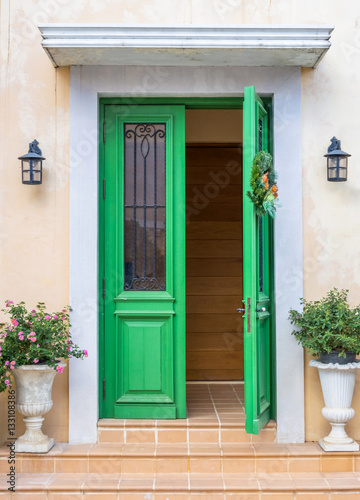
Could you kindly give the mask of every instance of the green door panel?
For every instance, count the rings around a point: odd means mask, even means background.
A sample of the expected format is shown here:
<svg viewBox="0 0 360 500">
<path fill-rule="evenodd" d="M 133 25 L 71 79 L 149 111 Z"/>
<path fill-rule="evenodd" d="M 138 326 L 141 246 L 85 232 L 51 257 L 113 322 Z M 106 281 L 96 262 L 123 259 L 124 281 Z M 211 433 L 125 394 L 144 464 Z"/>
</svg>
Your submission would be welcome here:
<svg viewBox="0 0 360 500">
<path fill-rule="evenodd" d="M 100 363 L 103 390 L 100 416 L 118 418 L 186 418 L 185 339 L 185 151 L 184 127 L 185 107 L 180 105 L 149 106 L 145 105 L 127 106 L 107 104 L 105 100 L 100 103 L 104 126 L 104 141 L 100 149 L 100 224 L 99 228 L 100 262 L 100 289 L 102 294 L 101 341 L 104 355 Z"/>
<path fill-rule="evenodd" d="M 255 215 L 253 205 L 246 193 L 250 188 L 250 177 L 253 160 L 259 150 L 269 151 L 269 135 L 268 114 L 261 100 L 257 95 L 254 87 L 246 87 L 244 93 L 243 122 L 243 192 L 244 270 L 244 301 L 246 309 L 244 331 L 244 371 L 245 393 L 246 429 L 248 433 L 258 434 L 261 429 L 271 418 L 272 406 L 272 357 L 273 292 L 272 275 L 272 219 L 268 216 L 259 218 Z"/>
</svg>

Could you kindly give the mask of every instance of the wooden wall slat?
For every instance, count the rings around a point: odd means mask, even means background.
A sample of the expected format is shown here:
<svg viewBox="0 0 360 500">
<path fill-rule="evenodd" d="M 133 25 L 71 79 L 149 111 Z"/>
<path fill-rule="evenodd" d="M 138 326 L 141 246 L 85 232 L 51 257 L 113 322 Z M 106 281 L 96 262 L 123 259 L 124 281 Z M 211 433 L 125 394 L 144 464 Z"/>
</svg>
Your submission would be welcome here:
<svg viewBox="0 0 360 500">
<path fill-rule="evenodd" d="M 190 204 L 194 201 L 196 202 L 199 198 L 203 199 L 205 197 L 213 204 L 225 203 L 227 204 L 232 203 L 239 204 L 240 202 L 239 198 L 241 187 L 239 184 L 237 185 L 230 184 L 225 187 L 216 186 L 215 182 L 205 187 L 201 184 L 197 183 L 193 184 L 188 183 L 186 191 L 186 204 Z"/>
<path fill-rule="evenodd" d="M 228 351 L 231 353 L 235 351 L 243 351 L 243 336 L 231 333 L 228 333 L 220 335 L 217 333 L 201 333 L 197 332 L 197 334 L 192 333 L 188 333 L 186 338 L 188 351 Z"/>
<path fill-rule="evenodd" d="M 197 240 L 200 239 L 205 239 L 209 240 L 216 239 L 224 240 L 238 239 L 242 240 L 242 221 L 229 222 L 221 221 L 189 221 L 186 228 L 186 235 L 188 240 L 193 239 Z"/>
<path fill-rule="evenodd" d="M 237 258 L 242 257 L 242 239 L 234 240 L 202 240 L 188 240 L 186 246 L 186 252 L 187 258 L 213 258 L 217 257 L 222 258 Z"/>
<path fill-rule="evenodd" d="M 243 321 L 241 315 L 237 312 L 225 314 L 220 312 L 211 315 L 204 313 L 189 313 L 187 316 L 187 332 L 208 333 L 221 333 L 230 332 L 234 333 L 242 331 L 242 325 Z"/>
<path fill-rule="evenodd" d="M 186 305 L 187 309 L 187 313 L 195 313 L 218 314 L 221 310 L 221 313 L 234 313 L 236 309 L 243 306 L 242 297 L 237 295 L 235 296 L 193 296 L 187 297 Z"/>
<path fill-rule="evenodd" d="M 222 277 L 188 277 L 186 283 L 187 296 L 196 295 L 211 295 L 215 296 L 222 295 L 236 295 L 242 292 L 242 278 L 237 277 L 233 277 L 226 279 Z"/>
<path fill-rule="evenodd" d="M 186 261 L 186 273 L 187 277 L 203 276 L 212 277 L 210 276 L 228 278 L 242 276 L 243 272 L 242 267 L 242 259 L 218 258 L 209 259 L 197 258 L 188 258 Z"/>
<path fill-rule="evenodd" d="M 244 379 L 244 370 L 242 368 L 235 370 L 213 370 L 209 369 L 203 370 L 188 369 L 186 372 L 187 380 L 190 381 L 202 381 L 206 380 L 211 381 L 227 381 L 231 380 L 236 381 Z"/>
<path fill-rule="evenodd" d="M 233 185 L 241 185 L 242 181 L 241 176 L 231 174 L 234 171 L 230 169 L 223 166 L 208 165 L 195 166 L 189 165 L 191 166 L 186 166 L 186 183 L 191 184 L 200 184 L 204 186 L 208 183 L 215 183 L 223 188 L 231 183 Z"/>
<path fill-rule="evenodd" d="M 194 369 L 194 368 L 203 370 L 206 369 L 240 369 L 241 363 L 241 351 L 236 351 L 232 352 L 224 351 L 218 352 L 220 351 L 189 351 L 187 354 L 188 361 L 188 365 L 189 369 Z"/>
</svg>

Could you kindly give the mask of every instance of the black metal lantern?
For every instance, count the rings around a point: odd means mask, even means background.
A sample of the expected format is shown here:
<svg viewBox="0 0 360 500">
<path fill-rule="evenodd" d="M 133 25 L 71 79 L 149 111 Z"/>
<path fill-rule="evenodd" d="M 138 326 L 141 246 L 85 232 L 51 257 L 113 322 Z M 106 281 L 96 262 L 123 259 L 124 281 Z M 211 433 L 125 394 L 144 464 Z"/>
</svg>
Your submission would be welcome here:
<svg viewBox="0 0 360 500">
<path fill-rule="evenodd" d="M 39 147 L 38 146 L 39 142 L 35 139 L 32 143 L 29 144 L 29 149 L 28 153 L 18 158 L 21 160 L 22 178 L 22 184 L 34 185 L 42 183 L 42 161 L 45 160 Z"/>
<path fill-rule="evenodd" d="M 342 182 L 347 180 L 348 157 L 352 156 L 351 155 L 341 150 L 341 145 L 340 140 L 336 139 L 334 136 L 331 140 L 331 144 L 328 148 L 328 154 L 324 155 L 327 159 L 327 180 L 334 182 Z"/>
</svg>

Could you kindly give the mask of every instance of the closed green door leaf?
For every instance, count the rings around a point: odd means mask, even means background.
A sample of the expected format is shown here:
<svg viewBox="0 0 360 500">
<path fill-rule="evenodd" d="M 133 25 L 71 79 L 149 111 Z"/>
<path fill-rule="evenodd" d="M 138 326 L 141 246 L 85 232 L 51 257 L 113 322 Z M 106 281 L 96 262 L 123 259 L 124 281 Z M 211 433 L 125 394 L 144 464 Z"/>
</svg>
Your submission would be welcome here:
<svg viewBox="0 0 360 500">
<path fill-rule="evenodd" d="M 244 370 L 245 394 L 246 431 L 257 435 L 272 416 L 272 355 L 273 347 L 272 342 L 273 307 L 272 252 L 272 221 L 269 216 L 259 218 L 255 215 L 253 205 L 246 193 L 250 188 L 250 177 L 253 160 L 257 152 L 261 150 L 269 151 L 269 136 L 268 115 L 261 100 L 257 95 L 254 87 L 246 87 L 244 92 L 243 123 L 244 134 L 243 141 L 243 182 L 244 190 L 243 194 L 244 202 L 243 222 L 244 232 L 244 301 L 246 309 L 244 331 Z"/>
<path fill-rule="evenodd" d="M 101 151 L 101 174 L 104 180 L 100 210 L 100 280 L 103 296 L 100 341 L 103 347 L 103 357 L 100 361 L 101 376 L 105 382 L 106 390 L 101 399 L 101 416 L 117 418 L 186 418 L 185 381 L 185 236 L 184 107 L 179 105 L 171 106 L 122 106 L 107 103 L 104 99 L 102 106 L 105 133 Z"/>
</svg>

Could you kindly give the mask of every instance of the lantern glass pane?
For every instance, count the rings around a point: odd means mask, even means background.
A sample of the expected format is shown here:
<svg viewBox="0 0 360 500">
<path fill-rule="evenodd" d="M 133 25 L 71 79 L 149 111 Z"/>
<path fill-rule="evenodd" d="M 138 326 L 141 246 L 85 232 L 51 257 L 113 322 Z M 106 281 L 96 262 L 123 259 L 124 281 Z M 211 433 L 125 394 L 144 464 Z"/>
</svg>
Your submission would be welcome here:
<svg viewBox="0 0 360 500">
<path fill-rule="evenodd" d="M 22 160 L 22 182 L 25 184 L 42 184 L 42 160 Z"/>
<path fill-rule="evenodd" d="M 328 165 L 327 172 L 327 177 L 329 181 L 333 181 L 337 182 L 346 181 L 347 179 L 347 157 L 329 157 L 327 164 Z"/>
</svg>

